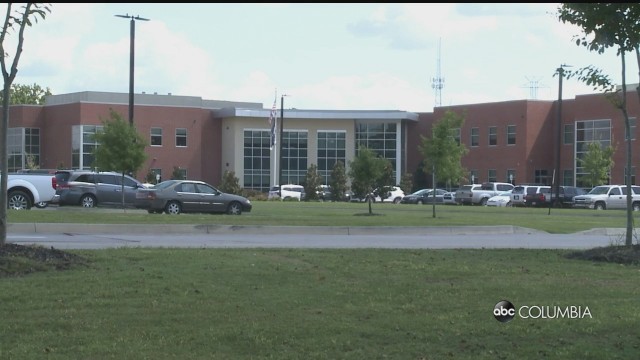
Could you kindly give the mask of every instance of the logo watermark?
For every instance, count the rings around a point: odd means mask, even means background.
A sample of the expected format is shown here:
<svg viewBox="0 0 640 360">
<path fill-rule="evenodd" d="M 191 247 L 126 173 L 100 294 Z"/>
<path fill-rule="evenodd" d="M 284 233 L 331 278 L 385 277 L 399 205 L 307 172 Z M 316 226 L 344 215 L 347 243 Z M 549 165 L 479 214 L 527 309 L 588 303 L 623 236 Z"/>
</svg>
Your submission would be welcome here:
<svg viewBox="0 0 640 360">
<path fill-rule="evenodd" d="M 579 306 L 575 305 L 563 306 L 533 305 L 524 305 L 517 308 L 508 300 L 501 300 L 494 306 L 493 313 L 494 317 L 499 321 L 505 323 L 513 320 L 517 316 L 523 319 L 577 319 L 592 318 L 591 312 L 588 306 Z"/>
</svg>

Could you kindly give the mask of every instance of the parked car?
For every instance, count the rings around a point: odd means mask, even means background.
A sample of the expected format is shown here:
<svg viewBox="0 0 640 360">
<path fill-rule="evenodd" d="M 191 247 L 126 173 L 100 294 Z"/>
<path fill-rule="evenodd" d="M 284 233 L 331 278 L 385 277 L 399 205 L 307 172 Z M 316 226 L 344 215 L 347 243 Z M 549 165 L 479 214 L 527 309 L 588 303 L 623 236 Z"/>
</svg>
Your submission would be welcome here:
<svg viewBox="0 0 640 360">
<path fill-rule="evenodd" d="M 276 185 L 270 188 L 268 195 L 268 200 L 275 199 L 280 199 L 280 190 L 282 193 L 282 199 L 285 200 L 295 199 L 299 201 L 303 200 L 305 197 L 305 191 L 302 185 L 291 184 L 282 185 L 282 191 L 280 188 L 280 186 Z"/>
<path fill-rule="evenodd" d="M 123 177 L 121 173 L 115 172 L 95 172 L 87 170 L 59 170 L 55 175 L 57 186 L 55 195 L 51 203 L 62 206 L 69 205 L 78 205 L 89 208 L 95 207 L 100 205 L 121 206 L 123 201 L 123 188 L 124 190 L 124 206 L 133 208 L 137 190 L 144 187 L 141 182 L 130 176 L 126 175 Z"/>
<path fill-rule="evenodd" d="M 514 187 L 511 193 L 511 206 L 526 206 L 525 198 L 527 194 L 535 194 L 539 189 L 541 185 L 518 185 Z"/>
<path fill-rule="evenodd" d="M 599 210 L 612 209 L 627 209 L 627 185 L 603 185 L 594 187 L 589 193 L 575 196 L 573 206 L 577 208 L 587 208 Z M 640 186 L 635 186 L 631 186 L 632 191 L 632 200 L 631 204 L 633 211 L 640 211 Z"/>
<path fill-rule="evenodd" d="M 225 213 L 233 215 L 239 215 L 243 212 L 250 212 L 252 208 L 252 204 L 247 198 L 237 195 L 224 193 L 212 186 L 202 181 L 192 180 L 166 180 L 150 188 L 142 188 L 137 191 L 135 198 L 135 207 L 141 209 L 145 209 L 150 213 L 164 213 L 175 215 L 182 213 Z"/>
<path fill-rule="evenodd" d="M 331 187 L 328 185 L 320 185 L 317 191 L 316 192 L 318 199 L 322 201 L 333 201 L 332 196 Z"/>
<path fill-rule="evenodd" d="M 504 207 L 511 207 L 512 205 L 511 197 L 512 191 L 507 191 L 499 193 L 499 194 L 488 199 L 486 203 L 486 206 Z"/>
<path fill-rule="evenodd" d="M 422 189 L 410 194 L 405 196 L 401 199 L 400 203 L 405 204 L 421 204 L 434 203 L 434 194 L 433 189 Z M 443 203 L 443 195 L 448 191 L 441 189 L 435 189 L 435 203 Z"/>
<path fill-rule="evenodd" d="M 526 205 L 534 207 L 549 207 L 552 203 L 554 207 L 566 207 L 564 208 L 572 207 L 576 196 L 586 194 L 586 192 L 581 188 L 570 186 L 559 186 L 560 195 L 559 198 L 550 186 L 541 186 L 535 194 L 529 195 L 529 194 L 525 197 Z"/>
<path fill-rule="evenodd" d="M 548 206 L 547 201 L 550 195 L 551 190 L 551 186 L 540 186 L 538 187 L 528 188 L 525 197 L 525 205 L 529 207 L 543 207 Z"/>
<path fill-rule="evenodd" d="M 455 191 L 449 191 L 451 192 L 446 192 L 443 196 L 443 204 L 450 205 L 457 205 L 456 199 L 455 195 L 456 195 Z"/>
</svg>

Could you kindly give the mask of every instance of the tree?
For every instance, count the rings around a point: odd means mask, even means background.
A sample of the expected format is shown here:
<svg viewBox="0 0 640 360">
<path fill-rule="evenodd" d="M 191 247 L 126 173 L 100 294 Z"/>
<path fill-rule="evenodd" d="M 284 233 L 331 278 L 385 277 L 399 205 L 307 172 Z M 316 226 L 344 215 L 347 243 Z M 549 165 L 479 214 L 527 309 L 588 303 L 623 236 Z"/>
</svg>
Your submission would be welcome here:
<svg viewBox="0 0 640 360">
<path fill-rule="evenodd" d="M 95 158 L 94 163 L 95 167 L 102 171 L 116 171 L 122 173 L 122 205 L 124 209 L 124 175 L 127 173 L 134 173 L 141 168 L 147 157 L 145 151 L 146 143 L 134 127 L 124 120 L 121 115 L 111 109 L 110 114 L 110 119 L 102 119 L 103 129 L 97 132 L 95 136 L 95 141 L 99 144 L 95 149 L 93 154 Z"/>
<path fill-rule="evenodd" d="M 451 111 L 446 111 L 443 116 L 433 124 L 432 135 L 430 138 L 421 135 L 421 143 L 418 147 L 424 158 L 424 169 L 432 172 L 433 182 L 433 195 L 435 197 L 436 179 L 436 174 L 440 181 L 447 182 L 458 183 L 464 176 L 466 172 L 461 164 L 461 160 L 468 150 L 463 144 L 459 142 L 455 135 L 459 129 L 461 129 L 464 122 L 464 116 L 455 113 Z M 434 197 L 433 206 L 433 217 L 436 217 L 435 199 Z"/>
<path fill-rule="evenodd" d="M 353 182 L 351 186 L 355 196 L 359 198 L 367 198 L 368 202 L 369 214 L 372 214 L 372 199 L 370 195 L 378 185 L 383 174 L 387 160 L 379 157 L 371 150 L 365 147 L 360 147 L 354 159 L 349 164 L 349 176 Z"/>
<path fill-rule="evenodd" d="M 600 143 L 595 141 L 588 144 L 588 149 L 583 158 L 579 158 L 578 161 L 583 168 L 586 174 L 581 178 L 592 187 L 603 184 L 607 182 L 609 177 L 609 174 L 614 165 L 614 162 L 612 158 L 615 150 L 611 145 L 603 149 Z"/>
<path fill-rule="evenodd" d="M 304 186 L 306 195 L 305 200 L 318 200 L 318 195 L 317 191 L 322 183 L 322 179 L 317 171 L 317 166 L 314 164 L 312 164 L 308 167 L 305 179 L 305 184 Z"/>
<path fill-rule="evenodd" d="M 558 8 L 558 17 L 561 22 L 579 26 L 582 30 L 582 34 L 574 37 L 576 45 L 585 47 L 589 50 L 602 54 L 609 48 L 616 48 L 616 56 L 620 56 L 622 77 L 621 94 L 616 90 L 608 75 L 604 74 L 602 70 L 590 65 L 572 72 L 567 72 L 567 78 L 575 77 L 596 89 L 603 90 L 613 105 L 622 112 L 624 119 L 626 134 L 631 134 L 630 122 L 627 107 L 626 61 L 624 56 L 628 53 L 635 53 L 637 62 L 640 68 L 640 3 L 563 3 Z M 632 142 L 628 135 L 626 141 L 626 172 L 625 181 L 627 189 L 627 217 L 625 245 L 631 247 L 633 238 L 633 223 L 631 179 L 632 159 Z M 636 90 L 640 101 L 640 82 Z"/>
<path fill-rule="evenodd" d="M 338 160 L 333 166 L 330 178 L 330 182 L 332 197 L 334 201 L 341 201 L 348 189 L 347 186 L 347 180 L 346 171 L 343 162 Z"/>
<path fill-rule="evenodd" d="M 47 13 L 50 13 L 49 4 L 35 3 L 26 3 L 21 9 L 14 12 L 12 3 L 7 3 L 5 18 L 0 35 L 0 65 L 3 77 L 3 94 L 10 94 L 2 98 L 3 115 L 0 130 L 0 194 L 7 194 L 8 172 L 8 156 L 7 151 L 8 135 L 9 109 L 11 94 L 10 89 L 18 71 L 18 64 L 22 53 L 24 42 L 24 33 L 27 26 L 32 26 L 33 22 L 37 22 L 39 18 L 45 19 Z M 7 220 L 7 197 L 2 195 L 0 205 L 0 245 L 6 244 Z M 17 37 L 18 37 L 14 56 L 9 69 L 7 69 L 7 63 L 10 59 L 5 46 L 5 41 L 10 33 L 17 28 Z"/>
<path fill-rule="evenodd" d="M 236 176 L 234 171 L 225 170 L 220 186 L 220 190 L 226 193 L 240 195 L 242 191 L 242 187 L 240 186 L 238 177 Z"/>
<path fill-rule="evenodd" d="M 413 187 L 413 175 L 409 173 L 406 173 L 402 175 L 401 180 L 400 187 L 406 195 L 412 193 Z"/>
<path fill-rule="evenodd" d="M 384 160 L 384 164 L 382 173 L 376 182 L 376 186 L 374 192 L 374 196 L 378 196 L 383 200 L 387 198 L 392 190 L 392 189 L 395 184 L 395 178 L 393 174 L 393 166 L 388 159 L 379 158 Z"/>
<path fill-rule="evenodd" d="M 45 105 L 46 96 L 52 95 L 52 94 L 49 88 L 43 89 L 41 86 L 34 83 L 33 85 L 12 84 L 11 86 L 10 95 L 9 99 L 10 105 L 20 105 L 24 104 L 37 105 Z M 4 92 L 0 92 L 0 99 L 4 99 Z"/>
</svg>

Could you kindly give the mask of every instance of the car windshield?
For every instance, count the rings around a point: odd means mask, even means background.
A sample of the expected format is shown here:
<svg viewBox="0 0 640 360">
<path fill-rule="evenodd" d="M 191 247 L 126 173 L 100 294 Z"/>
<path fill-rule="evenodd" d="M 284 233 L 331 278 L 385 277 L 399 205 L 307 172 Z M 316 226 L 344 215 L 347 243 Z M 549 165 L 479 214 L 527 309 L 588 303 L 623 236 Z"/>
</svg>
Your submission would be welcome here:
<svg viewBox="0 0 640 360">
<path fill-rule="evenodd" d="M 169 187 L 177 182 L 177 180 L 167 180 L 155 185 L 153 188 L 156 189 L 163 189 Z"/>
<path fill-rule="evenodd" d="M 609 190 L 609 187 L 603 186 L 598 186 L 594 188 L 588 193 L 591 195 L 598 195 L 607 194 Z"/>
</svg>

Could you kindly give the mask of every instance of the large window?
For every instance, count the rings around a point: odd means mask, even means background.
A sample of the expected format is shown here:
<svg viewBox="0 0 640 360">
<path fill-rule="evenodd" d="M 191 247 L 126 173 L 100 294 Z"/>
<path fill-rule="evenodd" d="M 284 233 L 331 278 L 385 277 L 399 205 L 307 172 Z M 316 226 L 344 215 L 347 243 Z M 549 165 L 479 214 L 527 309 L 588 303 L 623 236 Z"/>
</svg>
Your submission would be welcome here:
<svg viewBox="0 0 640 360">
<path fill-rule="evenodd" d="M 537 169 L 535 170 L 534 171 L 534 182 L 537 184 L 546 185 L 550 185 L 551 183 L 551 177 L 549 174 L 548 170 L 544 169 Z"/>
<path fill-rule="evenodd" d="M 489 127 L 489 133 L 488 144 L 491 146 L 496 146 L 497 144 L 497 127 L 493 126 L 491 127 Z"/>
<path fill-rule="evenodd" d="M 282 185 L 287 184 L 303 184 L 306 177 L 308 152 L 308 132 L 305 130 L 285 130 L 283 135 L 282 152 Z"/>
<path fill-rule="evenodd" d="M 393 122 L 388 123 L 356 122 L 355 142 L 356 154 L 360 147 L 366 147 L 371 150 L 379 156 L 389 160 L 392 165 L 394 178 L 397 178 L 396 169 L 396 165 L 399 160 L 397 152 L 397 143 L 398 135 L 397 124 Z"/>
<path fill-rule="evenodd" d="M 563 137 L 564 141 L 562 142 L 566 145 L 570 145 L 573 144 L 574 140 L 573 133 L 575 124 L 565 124 L 564 127 L 564 132 Z"/>
<path fill-rule="evenodd" d="M 317 165 L 319 174 L 323 180 L 323 184 L 329 184 L 333 168 L 337 161 L 341 161 L 345 167 L 346 165 L 345 157 L 346 139 L 346 131 L 318 131 L 317 135 L 318 139 L 317 159 L 318 163 Z"/>
<path fill-rule="evenodd" d="M 508 182 L 514 185 L 517 180 L 516 179 L 516 171 L 513 169 L 508 169 L 506 173 L 506 181 L 504 182 Z"/>
<path fill-rule="evenodd" d="M 630 138 L 631 140 L 635 140 L 636 138 L 636 119 L 634 116 L 633 118 L 629 118 L 630 128 L 630 135 L 629 137 L 626 133 L 625 139 Z M 626 124 L 625 126 L 625 134 L 626 132 Z"/>
<path fill-rule="evenodd" d="M 471 145 L 472 147 L 476 147 L 479 146 L 479 128 L 475 127 L 473 128 L 471 128 Z"/>
<path fill-rule="evenodd" d="M 597 120 L 577 121 L 575 124 L 575 153 L 574 160 L 576 184 L 578 186 L 586 186 L 582 179 L 587 174 L 584 169 L 580 161 L 588 151 L 589 144 L 593 142 L 599 143 L 602 148 L 605 148 L 611 145 L 611 120 L 607 119 L 605 120 Z"/>
<path fill-rule="evenodd" d="M 150 143 L 151 146 L 162 146 L 162 128 L 154 127 L 152 127 L 150 131 L 151 140 Z"/>
<path fill-rule="evenodd" d="M 93 154 L 95 150 L 99 145 L 95 138 L 96 133 L 102 130 L 104 126 L 96 125 L 74 125 L 72 128 L 72 169 L 91 170 L 97 170 L 93 168 L 94 156 Z"/>
<path fill-rule="evenodd" d="M 470 170 L 469 178 L 471 183 L 474 184 L 482 182 L 478 175 L 479 174 L 478 170 L 472 169 L 474 170 Z"/>
<path fill-rule="evenodd" d="M 516 125 L 507 125 L 507 145 L 515 145 L 516 143 Z"/>
<path fill-rule="evenodd" d="M 185 128 L 177 128 L 176 131 L 176 147 L 186 147 L 187 145 L 187 129 Z"/>
<path fill-rule="evenodd" d="M 243 167 L 244 171 L 243 188 L 258 190 L 265 192 L 269 190 L 270 182 L 270 130 L 254 130 L 246 129 L 244 132 L 244 148 Z"/>
<path fill-rule="evenodd" d="M 20 128 L 9 128 L 7 133 L 8 169 L 9 172 L 40 166 L 40 129 L 36 128 Z"/>
</svg>

